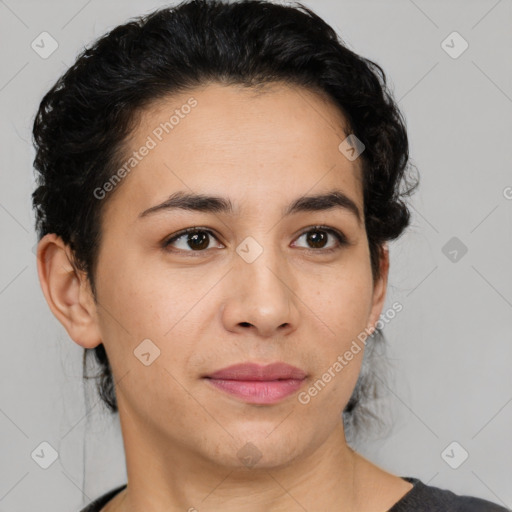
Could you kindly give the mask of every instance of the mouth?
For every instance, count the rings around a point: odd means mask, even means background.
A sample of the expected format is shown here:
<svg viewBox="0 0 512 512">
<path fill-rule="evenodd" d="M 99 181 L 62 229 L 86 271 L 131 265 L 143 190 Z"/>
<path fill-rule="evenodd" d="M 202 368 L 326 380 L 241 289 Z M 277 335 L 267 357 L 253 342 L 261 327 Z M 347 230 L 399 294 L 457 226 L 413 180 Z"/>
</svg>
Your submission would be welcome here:
<svg viewBox="0 0 512 512">
<path fill-rule="evenodd" d="M 204 377 L 214 388 L 243 400 L 248 403 L 257 404 L 272 404 L 280 401 L 299 390 L 308 375 L 298 368 L 284 363 L 276 363 L 264 366 L 253 363 L 243 363 L 222 369 Z"/>
</svg>

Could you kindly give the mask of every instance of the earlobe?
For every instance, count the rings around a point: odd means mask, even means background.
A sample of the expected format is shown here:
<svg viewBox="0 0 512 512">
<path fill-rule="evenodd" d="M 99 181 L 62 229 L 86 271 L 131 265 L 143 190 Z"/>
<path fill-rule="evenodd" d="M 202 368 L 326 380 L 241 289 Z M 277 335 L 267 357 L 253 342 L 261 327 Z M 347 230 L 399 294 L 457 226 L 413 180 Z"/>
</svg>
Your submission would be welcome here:
<svg viewBox="0 0 512 512">
<path fill-rule="evenodd" d="M 52 233 L 44 236 L 38 244 L 37 255 L 37 267 L 40 284 L 47 302 L 53 314 L 60 322 L 74 341 L 85 348 L 93 348 L 102 342 L 97 321 L 96 308 L 87 278 L 84 273 L 78 271 L 72 263 L 70 248 L 57 235 Z"/>
</svg>

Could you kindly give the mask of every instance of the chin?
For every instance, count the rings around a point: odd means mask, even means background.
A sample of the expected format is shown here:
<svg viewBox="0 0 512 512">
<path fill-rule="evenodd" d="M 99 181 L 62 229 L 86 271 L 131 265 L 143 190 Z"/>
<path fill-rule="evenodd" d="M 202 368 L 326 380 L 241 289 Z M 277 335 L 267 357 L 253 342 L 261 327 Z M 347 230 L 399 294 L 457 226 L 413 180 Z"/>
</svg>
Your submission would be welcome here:
<svg viewBox="0 0 512 512">
<path fill-rule="evenodd" d="M 294 435 L 285 429 L 279 430 L 279 422 L 275 422 L 267 428 L 245 428 L 243 432 L 233 433 L 234 440 L 231 436 L 227 444 L 217 445 L 210 455 L 209 459 L 216 464 L 225 466 L 231 469 L 245 469 L 250 470 L 267 469 L 277 469 L 285 467 L 304 454 L 307 449 L 307 443 L 305 439 Z"/>
</svg>

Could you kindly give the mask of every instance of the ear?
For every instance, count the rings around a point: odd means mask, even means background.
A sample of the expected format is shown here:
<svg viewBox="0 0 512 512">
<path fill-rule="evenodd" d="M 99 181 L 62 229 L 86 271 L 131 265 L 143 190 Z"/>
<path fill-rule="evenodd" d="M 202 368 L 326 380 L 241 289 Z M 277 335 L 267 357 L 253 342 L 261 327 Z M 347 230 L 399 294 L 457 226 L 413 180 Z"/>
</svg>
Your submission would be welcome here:
<svg viewBox="0 0 512 512">
<path fill-rule="evenodd" d="M 93 348 L 102 343 L 97 320 L 97 310 L 88 279 L 84 272 L 77 270 L 72 262 L 71 250 L 57 235 L 52 233 L 44 236 L 38 244 L 37 255 L 37 267 L 40 284 L 47 302 L 52 312 L 64 327 L 70 336 L 76 343 L 85 348 Z"/>
<path fill-rule="evenodd" d="M 368 329 L 375 330 L 375 325 L 379 319 L 385 302 L 387 288 L 389 269 L 389 250 L 388 245 L 386 242 L 382 247 L 380 262 L 380 278 L 374 283 L 373 302 L 368 323 Z"/>
</svg>

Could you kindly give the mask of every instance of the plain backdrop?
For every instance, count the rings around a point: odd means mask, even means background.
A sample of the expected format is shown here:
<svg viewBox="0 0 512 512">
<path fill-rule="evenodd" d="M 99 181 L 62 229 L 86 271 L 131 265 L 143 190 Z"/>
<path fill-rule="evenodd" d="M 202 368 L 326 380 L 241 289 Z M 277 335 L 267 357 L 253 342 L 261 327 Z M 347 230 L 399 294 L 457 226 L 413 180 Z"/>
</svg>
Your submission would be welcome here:
<svg viewBox="0 0 512 512">
<path fill-rule="evenodd" d="M 413 163 L 417 166 L 422 184 L 411 201 L 412 223 L 405 235 L 391 246 L 391 269 L 386 307 L 398 300 L 404 308 L 385 328 L 389 357 L 394 369 L 387 391 L 389 410 L 393 412 L 393 427 L 389 434 L 363 440 L 357 448 L 364 456 L 397 475 L 418 477 L 430 485 L 479 496 L 512 508 L 512 336 L 512 171 L 512 4 L 510 0 L 452 1 L 401 0 L 385 1 L 312 0 L 303 2 L 332 25 L 351 49 L 383 66 L 407 123 Z M 158 1 L 69 0 L 53 1 L 0 0 L 0 142 L 0 220 L 2 247 L 0 266 L 0 306 L 2 341 L 0 401 L 0 512 L 25 512 L 32 509 L 65 512 L 79 509 L 95 497 L 126 481 L 125 463 L 118 421 L 103 409 L 92 387 L 85 401 L 81 365 L 82 349 L 74 343 L 50 312 L 39 286 L 34 250 L 36 240 L 30 194 L 35 186 L 32 167 L 31 126 L 41 98 L 87 43 L 126 20 L 166 4 Z M 30 46 L 47 31 L 59 46 L 45 59 Z M 46 442 L 59 454 L 54 463 L 44 470 L 36 454 L 52 452 Z"/>
</svg>

